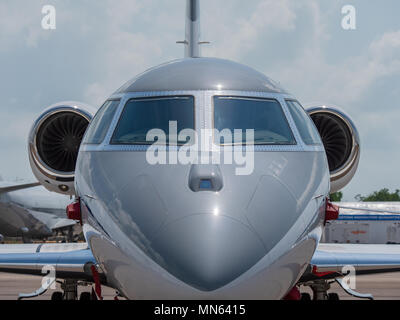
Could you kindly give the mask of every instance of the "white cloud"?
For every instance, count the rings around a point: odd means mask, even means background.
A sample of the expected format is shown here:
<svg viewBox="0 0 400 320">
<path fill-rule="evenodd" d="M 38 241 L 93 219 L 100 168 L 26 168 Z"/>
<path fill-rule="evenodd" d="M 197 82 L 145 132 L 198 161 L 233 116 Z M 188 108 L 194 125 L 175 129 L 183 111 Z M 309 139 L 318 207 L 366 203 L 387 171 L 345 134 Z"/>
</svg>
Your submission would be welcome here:
<svg viewBox="0 0 400 320">
<path fill-rule="evenodd" d="M 10 108 L 5 110 L 2 108 L 0 116 L 1 121 L 0 126 L 0 146 L 1 150 L 0 165 L 0 171 L 4 179 L 8 180 L 12 180 L 17 177 L 22 178 L 32 178 L 32 174 L 30 170 L 27 149 L 28 134 L 32 125 L 32 119 L 38 115 L 28 112 L 20 113 Z"/>
<path fill-rule="evenodd" d="M 104 75 L 97 82 L 91 83 L 85 91 L 85 96 L 88 102 L 94 105 L 98 106 L 112 93 L 121 86 L 124 82 L 128 80 L 151 65 L 151 61 L 156 59 L 162 55 L 162 49 L 156 42 L 148 40 L 148 37 L 141 33 L 131 33 L 120 31 L 104 39 L 104 40 L 109 51 L 101 53 L 94 59 L 99 62 L 99 67 Z"/>
<path fill-rule="evenodd" d="M 41 21 L 42 17 L 41 12 L 42 6 L 39 1 L 25 1 L 22 5 L 20 1 L 2 1 L 0 4 L 0 51 L 11 51 L 16 46 L 36 47 L 41 39 L 46 39 L 49 35 L 49 33 L 44 31 L 41 27 Z"/>
<path fill-rule="evenodd" d="M 37 114 L 28 112 L 20 113 L 14 112 L 11 108 L 1 113 L 0 137 L 8 139 L 3 142 L 18 144 L 22 143 L 26 144 L 27 142 L 29 132 L 32 125 L 32 120 Z"/>
<path fill-rule="evenodd" d="M 206 19 L 210 19 L 211 24 L 207 24 L 207 28 L 212 31 L 214 37 L 212 46 L 206 47 L 204 51 L 207 56 L 219 56 L 239 61 L 242 55 L 257 47 L 260 37 L 278 32 L 294 30 L 295 26 L 296 15 L 291 5 L 289 0 L 275 1 L 277 0 L 260 0 L 255 6 L 253 1 L 249 6 L 254 10 L 246 17 L 242 15 L 238 19 L 232 18 L 235 16 L 231 10 L 222 11 Z"/>
<path fill-rule="evenodd" d="M 373 57 L 381 62 L 387 62 L 392 63 L 393 61 L 400 62 L 400 30 L 398 31 L 385 33 L 381 38 L 373 42 L 370 46 L 370 51 Z"/>
<path fill-rule="evenodd" d="M 383 110 L 374 110 L 373 106 L 364 106 L 361 102 L 367 93 L 381 95 L 383 90 L 373 87 L 376 82 L 391 76 L 400 75 L 400 34 L 399 27 L 394 26 L 369 41 L 362 26 L 355 32 L 365 37 L 362 50 L 352 56 L 341 51 L 347 48 L 331 47 L 332 38 L 340 36 L 339 32 L 333 30 L 329 23 L 340 25 L 340 6 L 334 3 L 317 0 L 255 0 L 250 2 L 202 0 L 202 40 L 209 40 L 213 44 L 204 48 L 205 55 L 232 59 L 254 66 L 281 83 L 303 100 L 317 100 L 339 105 L 354 116 L 363 138 L 369 139 L 363 145 L 363 160 L 361 170 L 351 187 L 359 193 L 367 186 L 373 187 L 372 181 L 385 181 L 378 169 L 372 174 L 371 168 L 379 167 L 372 161 L 379 161 L 379 155 L 372 156 L 375 144 L 370 140 L 382 138 L 382 145 L 388 149 L 384 156 L 397 161 L 400 157 L 392 144 L 400 142 L 400 135 L 396 132 L 400 116 L 396 104 L 382 106 Z M 11 104 L 22 109 L 17 115 L 10 109 L 1 108 L 0 149 L 9 151 L 13 155 L 0 160 L 1 167 L 15 167 L 13 172 L 18 172 L 26 157 L 26 137 L 35 114 L 30 109 L 33 105 L 37 108 L 48 105 L 45 93 L 56 91 L 56 96 L 62 95 L 65 85 L 76 81 L 76 70 L 84 69 L 85 73 L 80 74 L 83 85 L 77 89 L 86 102 L 98 106 L 115 90 L 129 79 L 150 67 L 173 58 L 181 58 L 183 49 L 175 44 L 175 40 L 182 40 L 184 33 L 184 1 L 180 0 L 102 0 L 97 2 L 87 1 L 80 2 L 53 0 L 57 10 L 57 31 L 53 33 L 41 30 L 41 8 L 46 1 L 17 0 L 11 1 L 0 1 L 0 53 L 4 56 L 3 63 L 18 62 L 16 56 L 27 55 L 27 61 L 37 62 L 29 57 L 25 48 L 35 48 L 34 54 L 49 56 L 56 53 L 62 56 L 59 51 L 43 52 L 51 44 L 62 45 L 59 36 L 65 36 L 68 44 L 82 44 L 86 39 L 93 52 L 88 48 L 67 61 L 73 71 L 64 73 L 61 81 L 42 91 L 33 104 L 27 105 L 20 100 L 24 97 L 34 97 L 34 92 L 28 91 L 32 84 L 23 80 L 33 81 L 23 70 L 17 70 L 21 79 L 19 85 L 27 89 Z M 261 56 L 269 53 L 272 47 L 276 48 L 276 56 L 269 54 L 268 61 Z M 339 53 L 342 59 L 330 59 L 328 53 Z M 3 101 L 16 98 L 4 92 Z M 286 55 L 288 48 L 292 49 L 293 55 Z M 43 79 L 37 74 L 39 86 Z M 257 57 L 249 62 L 248 55 Z M 59 41 L 47 42 L 49 37 Z M 395 183 L 395 178 L 390 177 L 391 184 Z M 12 157 L 20 159 L 17 164 Z M 51 66 L 57 63 L 52 59 Z M 3 76 L 4 84 L 7 77 Z M 286 43 L 292 41 L 296 44 Z"/>
<path fill-rule="evenodd" d="M 393 75 L 400 74 L 400 31 L 395 32 L 389 32 L 384 34 L 377 40 L 372 42 L 366 55 L 361 55 L 354 58 L 350 58 L 339 68 L 336 67 L 335 76 L 330 78 L 331 85 L 336 87 L 342 95 L 342 99 L 346 99 L 350 103 L 361 98 L 374 83 L 381 78 Z"/>
<path fill-rule="evenodd" d="M 291 88 L 296 88 L 297 92 L 306 100 L 316 100 L 330 102 L 337 104 L 349 105 L 361 99 L 372 85 L 378 80 L 384 77 L 392 75 L 400 74 L 400 31 L 384 33 L 378 40 L 372 42 L 367 51 L 358 56 L 346 58 L 339 62 L 332 63 L 327 60 L 324 54 L 324 49 L 326 38 L 314 35 L 313 40 L 306 44 L 302 51 L 301 49 L 296 59 L 292 61 L 288 61 L 285 66 L 279 66 L 279 69 L 273 71 L 274 75 L 279 76 L 279 80 Z"/>
<path fill-rule="evenodd" d="M 168 33 L 168 29 L 176 27 L 170 20 L 175 20 L 171 15 L 167 15 L 160 11 L 156 11 L 159 5 L 159 1 L 149 1 L 145 4 L 140 1 L 123 0 L 116 2 L 113 0 L 107 0 L 106 3 L 109 8 L 106 13 L 107 19 L 105 19 L 101 28 L 102 36 L 101 40 L 102 42 L 101 48 L 105 50 L 99 50 L 93 60 L 97 68 L 101 70 L 101 76 L 97 81 L 90 83 L 84 91 L 84 95 L 87 101 L 92 104 L 98 106 L 112 93 L 130 79 L 149 68 L 164 61 L 165 57 L 165 48 L 175 46 L 174 41 L 169 37 L 163 37 L 163 34 Z M 135 25 L 133 21 L 142 20 L 146 21 L 148 27 Z M 161 29 L 157 29 L 155 34 L 149 29 L 154 24 L 159 25 Z M 183 26 L 185 16 L 181 16 L 181 21 Z"/>
<path fill-rule="evenodd" d="M 141 10 L 145 7 L 145 3 L 143 1 L 133 0 L 117 0 L 119 1 L 111 0 L 106 0 L 105 4 L 104 4 L 107 9 L 108 7 L 107 13 L 108 17 L 113 20 L 111 21 L 116 25 L 125 25 L 130 24 L 136 15 L 141 12 Z M 146 4 L 149 5 L 149 3 Z"/>
</svg>

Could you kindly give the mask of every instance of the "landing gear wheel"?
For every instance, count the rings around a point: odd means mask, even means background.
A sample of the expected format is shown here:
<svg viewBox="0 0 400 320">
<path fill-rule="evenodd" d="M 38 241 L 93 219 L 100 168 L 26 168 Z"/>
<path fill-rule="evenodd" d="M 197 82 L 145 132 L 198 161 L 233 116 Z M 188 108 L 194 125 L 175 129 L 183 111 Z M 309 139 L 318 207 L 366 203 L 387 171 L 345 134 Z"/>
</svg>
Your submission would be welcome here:
<svg viewBox="0 0 400 320">
<path fill-rule="evenodd" d="M 311 295 L 308 293 L 302 293 L 301 296 L 301 300 L 304 301 L 311 301 L 312 299 L 311 300 Z"/>
<path fill-rule="evenodd" d="M 63 299 L 63 293 L 61 292 L 54 292 L 51 297 L 51 300 L 54 301 L 62 301 Z"/>
<path fill-rule="evenodd" d="M 328 300 L 331 301 L 339 301 L 340 299 L 338 294 L 336 293 L 332 293 L 328 294 Z"/>
<path fill-rule="evenodd" d="M 92 296 L 90 292 L 82 292 L 80 296 L 80 299 L 78 300 L 83 301 L 88 301 L 92 300 Z"/>
</svg>

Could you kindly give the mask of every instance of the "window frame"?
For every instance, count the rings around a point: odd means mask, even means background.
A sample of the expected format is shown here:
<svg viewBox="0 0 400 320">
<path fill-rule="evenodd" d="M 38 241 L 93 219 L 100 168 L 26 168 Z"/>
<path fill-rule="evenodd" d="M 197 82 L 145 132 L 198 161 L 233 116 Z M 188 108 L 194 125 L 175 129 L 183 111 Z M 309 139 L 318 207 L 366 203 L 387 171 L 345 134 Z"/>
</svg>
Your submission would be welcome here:
<svg viewBox="0 0 400 320">
<path fill-rule="evenodd" d="M 316 127 L 314 122 L 308 113 L 304 108 L 302 104 L 296 99 L 295 99 L 289 98 L 291 99 L 284 99 L 288 109 L 288 111 L 293 120 L 294 125 L 295 125 L 301 139 L 305 146 L 311 147 L 316 146 L 323 146 L 323 143 L 322 138 L 317 128 Z M 290 111 L 291 108 L 288 103 L 289 102 L 299 103 L 297 104 L 303 109 L 305 113 L 308 117 L 313 125 L 314 125 L 316 132 L 317 132 L 320 139 L 320 142 L 318 143 L 314 143 L 310 144 L 305 141 L 292 114 L 291 109 Z"/>
<path fill-rule="evenodd" d="M 118 112 L 118 109 L 121 103 L 122 99 L 120 98 L 110 98 L 112 99 L 107 99 L 102 105 L 93 117 L 90 122 L 83 138 L 82 139 L 82 145 L 91 146 L 98 146 L 102 144 L 103 144 L 112 125 L 113 121 L 116 116 Z M 102 142 L 97 143 L 91 142 L 86 142 L 86 137 L 89 131 L 90 130 L 88 130 L 92 122 L 100 111 L 102 111 L 102 110 L 108 102 L 119 102 L 119 103 L 116 107 L 113 117 L 112 117 L 104 136 L 101 141 Z"/>
<path fill-rule="evenodd" d="M 256 146 L 254 147 L 261 146 L 274 146 L 272 147 L 298 146 L 298 142 L 292 127 L 291 126 L 282 104 L 278 99 L 271 97 L 259 97 L 249 96 L 231 95 L 222 95 L 214 95 L 211 97 L 212 111 L 212 116 L 211 114 L 212 120 L 212 143 L 217 146 L 221 147 L 240 146 L 245 146 L 249 144 L 243 143 L 236 143 L 226 144 L 216 143 L 215 138 L 214 132 L 215 126 L 215 98 L 227 98 L 247 100 L 257 100 L 272 101 L 277 103 L 289 130 L 293 140 L 293 143 L 278 144 L 272 143 L 258 143 L 250 144 Z"/>
<path fill-rule="evenodd" d="M 113 129 L 113 131 L 109 140 L 109 145 L 112 146 L 151 146 L 156 142 L 145 142 L 123 143 L 117 143 L 113 142 L 117 129 L 118 129 L 127 106 L 131 101 L 138 100 L 147 100 L 166 99 L 170 100 L 174 98 L 193 98 L 193 128 L 189 128 L 196 132 L 196 96 L 189 94 L 180 95 L 179 94 L 175 95 L 152 96 L 138 97 L 128 98 L 122 108 L 121 112 L 119 113 L 119 117 L 117 122 Z M 180 143 L 175 145 L 171 145 L 168 143 L 159 143 L 160 146 L 170 147 L 179 146 L 177 147 L 184 146 L 188 143 Z M 152 129 L 157 129 L 156 127 Z"/>
</svg>

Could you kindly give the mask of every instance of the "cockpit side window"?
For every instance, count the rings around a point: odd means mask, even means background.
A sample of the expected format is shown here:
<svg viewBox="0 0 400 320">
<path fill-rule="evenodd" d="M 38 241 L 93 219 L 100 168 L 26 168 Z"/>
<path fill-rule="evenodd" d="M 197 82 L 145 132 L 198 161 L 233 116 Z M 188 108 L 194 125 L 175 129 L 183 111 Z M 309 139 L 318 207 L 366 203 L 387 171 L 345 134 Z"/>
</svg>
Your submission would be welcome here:
<svg viewBox="0 0 400 320">
<path fill-rule="evenodd" d="M 148 138 L 148 134 L 153 130 L 165 133 L 165 138 L 161 138 L 157 134 L 158 144 L 165 144 L 180 145 L 188 143 L 188 136 L 181 140 L 180 133 L 184 130 L 189 129 L 193 132 L 195 125 L 194 96 L 170 96 L 168 97 L 136 98 L 128 101 L 125 106 L 117 127 L 111 140 L 111 144 L 122 145 L 147 145 L 154 144 L 154 140 Z M 177 135 L 170 135 L 170 125 L 177 125 Z"/>
<path fill-rule="evenodd" d="M 322 143 L 319 133 L 312 120 L 303 108 L 297 101 L 293 100 L 286 100 L 286 103 L 292 116 L 294 121 L 303 140 L 306 145 L 321 145 Z"/>
<path fill-rule="evenodd" d="M 91 122 L 89 126 L 86 134 L 83 141 L 83 144 L 101 144 L 106 136 L 108 130 L 116 111 L 120 103 L 120 100 L 107 100 L 97 113 Z"/>
<path fill-rule="evenodd" d="M 254 145 L 295 145 L 296 142 L 281 106 L 277 100 L 271 99 L 224 96 L 214 96 L 214 128 L 221 132 L 227 129 L 233 133 L 234 139 L 231 143 L 226 143 L 223 139 L 222 134 L 220 138 L 214 137 L 215 143 L 222 145 L 237 144 L 242 144 L 246 143 L 246 131 L 254 129 Z M 242 137 L 241 141 L 237 141 L 239 136 L 234 135 L 235 130 L 242 130 Z M 252 141 L 247 141 L 248 144 L 252 144 Z"/>
</svg>

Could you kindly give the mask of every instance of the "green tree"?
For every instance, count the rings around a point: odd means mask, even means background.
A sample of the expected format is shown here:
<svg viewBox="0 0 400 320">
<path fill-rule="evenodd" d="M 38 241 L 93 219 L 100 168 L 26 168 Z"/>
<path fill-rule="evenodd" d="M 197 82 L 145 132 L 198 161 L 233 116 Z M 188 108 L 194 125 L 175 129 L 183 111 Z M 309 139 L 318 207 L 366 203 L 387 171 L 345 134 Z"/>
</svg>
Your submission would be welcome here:
<svg viewBox="0 0 400 320">
<path fill-rule="evenodd" d="M 330 197 L 331 201 L 334 202 L 341 202 L 343 198 L 343 193 L 341 192 L 337 192 L 330 195 Z"/>
<path fill-rule="evenodd" d="M 396 191 L 392 193 L 386 188 L 383 189 L 375 192 L 369 195 L 364 197 L 365 196 L 358 195 L 354 198 L 359 201 L 364 202 L 396 202 L 400 201 L 400 190 L 397 189 Z"/>
</svg>

